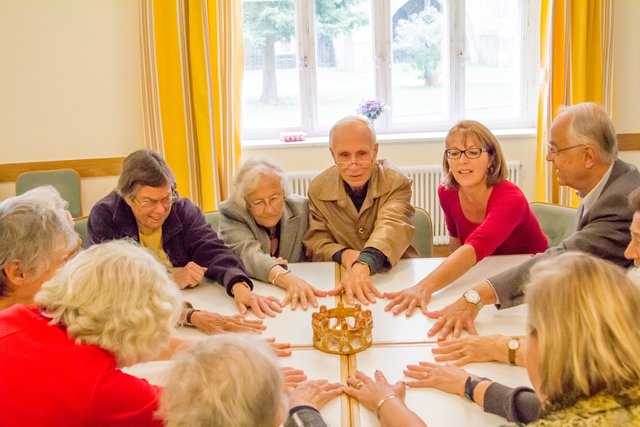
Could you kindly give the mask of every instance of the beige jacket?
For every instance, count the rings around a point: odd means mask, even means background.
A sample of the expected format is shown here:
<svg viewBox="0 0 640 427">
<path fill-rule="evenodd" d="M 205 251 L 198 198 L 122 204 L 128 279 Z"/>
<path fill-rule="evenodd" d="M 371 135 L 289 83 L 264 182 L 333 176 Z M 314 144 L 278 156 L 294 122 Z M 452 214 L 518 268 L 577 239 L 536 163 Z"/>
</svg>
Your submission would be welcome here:
<svg viewBox="0 0 640 427">
<path fill-rule="evenodd" d="M 313 261 L 331 261 L 334 254 L 343 249 L 361 250 L 365 247 L 372 247 L 381 251 L 388 259 L 392 266 L 401 258 L 411 258 L 419 256 L 411 244 L 414 232 L 413 220 L 414 216 L 414 208 L 411 203 L 411 181 L 386 161 L 381 161 L 374 167 L 365 200 L 359 213 L 355 207 L 345 189 L 337 167 L 333 166 L 323 172 L 312 181 L 308 192 L 309 202 L 309 227 L 303 242 L 306 249 L 307 257 Z"/>
</svg>

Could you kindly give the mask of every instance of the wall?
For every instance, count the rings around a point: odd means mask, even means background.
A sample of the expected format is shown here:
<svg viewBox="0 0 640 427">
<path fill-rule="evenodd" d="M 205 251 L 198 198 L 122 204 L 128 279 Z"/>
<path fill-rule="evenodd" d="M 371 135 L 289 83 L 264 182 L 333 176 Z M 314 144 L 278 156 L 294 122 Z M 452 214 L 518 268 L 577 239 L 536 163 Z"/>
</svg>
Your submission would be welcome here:
<svg viewBox="0 0 640 427">
<path fill-rule="evenodd" d="M 5 0 L 0 2 L 0 95 L 0 163 L 10 163 L 90 158 L 119 157 L 143 146 L 142 101 L 139 32 L 139 2 L 135 0 Z M 87 215 L 94 202 L 112 189 L 117 177 L 85 178 L 82 183 L 83 212 Z M 0 183 L 0 200 L 14 194 L 14 183 Z"/>
</svg>

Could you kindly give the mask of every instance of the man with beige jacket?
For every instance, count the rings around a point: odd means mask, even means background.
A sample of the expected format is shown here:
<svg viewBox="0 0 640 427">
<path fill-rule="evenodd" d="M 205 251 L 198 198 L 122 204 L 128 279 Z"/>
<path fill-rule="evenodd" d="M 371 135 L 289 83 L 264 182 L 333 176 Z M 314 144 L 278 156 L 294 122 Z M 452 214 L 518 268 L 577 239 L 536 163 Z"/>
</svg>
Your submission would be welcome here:
<svg viewBox="0 0 640 427">
<path fill-rule="evenodd" d="M 413 219 L 415 210 L 411 204 L 411 181 L 386 161 L 377 161 L 378 146 L 374 131 L 367 120 L 358 116 L 347 116 L 336 123 L 329 133 L 329 146 L 335 165 L 324 171 L 311 182 L 308 194 L 310 215 L 309 228 L 304 239 L 307 256 L 313 261 L 334 261 L 343 265 L 347 273 L 341 283 L 348 304 L 353 304 L 354 297 L 364 304 L 375 303 L 375 296 L 382 297 L 382 293 L 372 284 L 371 276 L 380 270 L 389 269 L 401 258 L 417 257 L 417 251 L 410 245 L 414 232 Z"/>
</svg>

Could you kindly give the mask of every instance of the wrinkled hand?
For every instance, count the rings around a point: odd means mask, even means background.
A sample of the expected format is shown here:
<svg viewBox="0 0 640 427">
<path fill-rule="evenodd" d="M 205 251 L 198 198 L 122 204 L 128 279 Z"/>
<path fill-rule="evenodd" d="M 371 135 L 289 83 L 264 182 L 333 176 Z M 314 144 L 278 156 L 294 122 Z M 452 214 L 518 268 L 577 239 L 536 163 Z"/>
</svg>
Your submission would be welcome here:
<svg viewBox="0 0 640 427">
<path fill-rule="evenodd" d="M 328 295 L 336 295 L 339 291 L 337 288 L 330 291 L 324 291 L 314 287 L 304 280 L 296 276 L 292 272 L 283 276 L 282 277 L 280 286 L 287 290 L 287 296 L 281 301 L 281 306 L 286 306 L 287 304 L 291 304 L 291 309 L 296 310 L 298 303 L 302 306 L 302 309 L 306 311 L 308 308 L 309 304 L 316 308 L 318 307 L 317 297 L 324 297 Z"/>
<path fill-rule="evenodd" d="M 438 320 L 428 332 L 428 336 L 433 336 L 440 332 L 437 340 L 445 340 L 449 334 L 453 332 L 453 338 L 458 338 L 463 330 L 467 330 L 471 334 L 478 335 L 474 324 L 474 320 L 478 313 L 478 309 L 476 305 L 470 303 L 461 297 L 453 303 L 440 310 L 431 312 L 427 312 L 427 316 Z"/>
<path fill-rule="evenodd" d="M 368 266 L 357 263 L 346 273 L 346 277 L 342 281 L 338 291 L 344 290 L 347 304 L 352 305 L 354 304 L 354 297 L 363 304 L 376 303 L 375 296 L 382 298 L 383 294 L 376 288 L 371 279 Z"/>
<path fill-rule="evenodd" d="M 204 273 L 206 272 L 207 268 L 199 265 L 193 262 L 189 262 L 183 267 L 174 267 L 170 269 L 170 274 L 174 282 L 182 289 L 189 287 L 195 287 L 200 284 L 204 277 Z"/>
<path fill-rule="evenodd" d="M 242 315 L 226 316 L 216 313 L 205 311 L 194 311 L 191 317 L 191 323 L 199 329 L 208 334 L 217 334 L 227 332 L 243 332 L 262 333 L 266 328 L 261 320 L 253 320 L 247 319 Z"/>
<path fill-rule="evenodd" d="M 462 366 L 468 363 L 477 362 L 484 362 L 500 360 L 496 354 L 499 350 L 506 354 L 507 344 L 500 345 L 505 339 L 508 343 L 508 338 L 495 334 L 497 335 L 479 336 L 471 336 L 438 342 L 438 346 L 432 349 L 435 361 L 440 362 L 451 362 L 457 366 Z"/>
<path fill-rule="evenodd" d="M 375 413 L 377 410 L 377 403 L 386 396 L 394 394 L 404 401 L 406 387 L 402 381 L 398 381 L 394 385 L 390 385 L 383 374 L 377 369 L 374 374 L 375 380 L 369 377 L 361 371 L 356 371 L 356 375 L 347 377 L 347 387 L 344 388 L 345 393 L 355 398 L 368 409 Z"/>
<path fill-rule="evenodd" d="M 288 387 L 287 392 L 289 399 L 289 409 L 293 408 L 297 406 L 309 406 L 319 410 L 328 402 L 342 393 L 342 385 L 339 383 L 330 383 L 326 380 L 310 380 L 297 385 L 296 387 Z"/>
<path fill-rule="evenodd" d="M 471 375 L 461 368 L 453 365 L 441 365 L 428 362 L 419 362 L 419 365 L 408 365 L 406 370 L 403 371 L 406 376 L 414 379 L 414 381 L 405 381 L 405 384 L 410 387 L 423 387 L 434 388 L 449 393 L 464 396 L 464 390 L 466 379 Z"/>
<path fill-rule="evenodd" d="M 303 370 L 290 367 L 282 367 L 281 371 L 284 383 L 286 387 L 296 387 L 300 383 L 301 383 L 308 379 Z"/>
<path fill-rule="evenodd" d="M 276 356 L 281 357 L 287 357 L 291 355 L 291 351 L 290 347 L 291 347 L 289 343 L 279 343 L 275 341 L 275 337 L 265 339 L 265 342 L 271 346 Z"/>
<path fill-rule="evenodd" d="M 240 314 L 245 315 L 248 309 L 253 310 L 254 314 L 260 318 L 265 318 L 265 314 L 271 317 L 275 317 L 276 313 L 280 313 L 282 310 L 280 303 L 277 298 L 271 296 L 267 297 L 261 296 L 253 293 L 249 287 L 242 283 L 235 283 L 232 289 L 232 293 L 234 296 L 234 300 Z"/>
<path fill-rule="evenodd" d="M 354 264 L 357 260 L 361 252 L 356 250 L 350 249 L 345 249 L 341 254 L 341 263 L 345 268 L 348 273 Z"/>
<path fill-rule="evenodd" d="M 385 293 L 383 297 L 392 301 L 385 307 L 385 311 L 392 311 L 395 316 L 406 310 L 406 317 L 410 317 L 414 313 L 415 308 L 419 308 L 426 316 L 427 312 L 427 305 L 431 298 L 432 294 L 426 285 L 418 284 L 398 292 Z"/>
</svg>

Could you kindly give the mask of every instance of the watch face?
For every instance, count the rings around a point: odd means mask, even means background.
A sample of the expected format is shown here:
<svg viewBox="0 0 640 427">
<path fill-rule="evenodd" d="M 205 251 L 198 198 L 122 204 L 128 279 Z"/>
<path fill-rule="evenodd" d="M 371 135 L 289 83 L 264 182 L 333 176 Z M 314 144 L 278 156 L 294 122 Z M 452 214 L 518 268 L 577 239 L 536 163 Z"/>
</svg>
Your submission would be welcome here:
<svg viewBox="0 0 640 427">
<path fill-rule="evenodd" d="M 519 340 L 515 339 L 511 339 L 508 343 L 508 348 L 513 350 L 517 350 L 519 348 L 520 344 Z"/>
<path fill-rule="evenodd" d="M 480 301 L 480 296 L 478 292 L 472 289 L 470 290 L 469 290 L 464 293 L 464 297 L 467 302 L 477 305 Z"/>
</svg>

